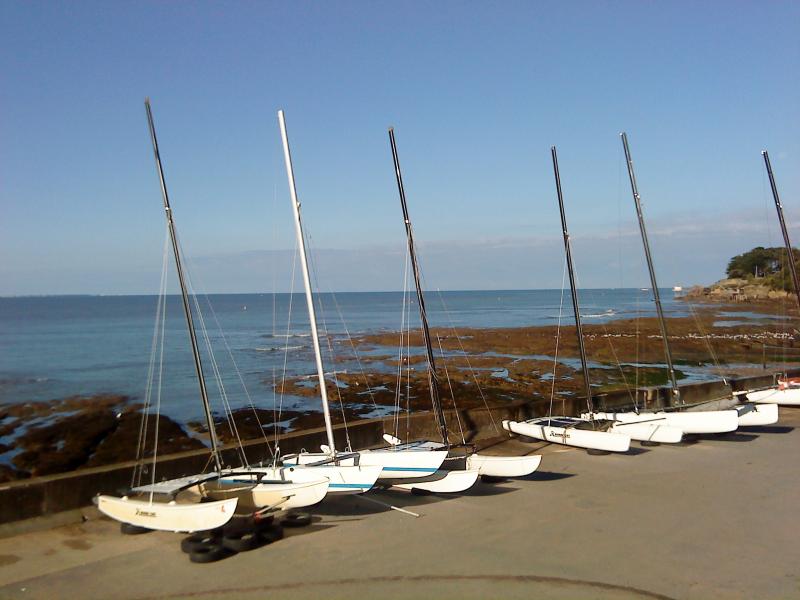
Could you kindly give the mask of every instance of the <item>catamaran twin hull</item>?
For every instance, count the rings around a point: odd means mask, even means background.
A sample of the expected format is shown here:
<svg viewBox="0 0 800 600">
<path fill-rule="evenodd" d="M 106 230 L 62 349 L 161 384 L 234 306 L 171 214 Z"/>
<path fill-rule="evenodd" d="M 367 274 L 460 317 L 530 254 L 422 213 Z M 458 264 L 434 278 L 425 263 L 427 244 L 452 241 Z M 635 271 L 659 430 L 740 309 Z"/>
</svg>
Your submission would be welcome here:
<svg viewBox="0 0 800 600">
<path fill-rule="evenodd" d="M 686 434 L 704 434 L 725 433 L 735 431 L 738 427 L 738 411 L 731 410 L 705 411 L 691 411 L 669 412 L 665 411 L 649 412 L 596 412 L 592 414 L 595 419 L 603 419 L 625 423 L 651 422 L 655 419 L 664 419 L 666 425 L 680 429 Z"/>
<path fill-rule="evenodd" d="M 508 431 L 548 442 L 589 449 L 612 452 L 627 452 L 630 446 L 631 438 L 627 435 L 619 433 L 589 429 L 579 429 L 578 426 L 587 426 L 591 421 L 570 417 L 542 417 L 521 422 L 504 420 L 501 425 Z"/>
</svg>

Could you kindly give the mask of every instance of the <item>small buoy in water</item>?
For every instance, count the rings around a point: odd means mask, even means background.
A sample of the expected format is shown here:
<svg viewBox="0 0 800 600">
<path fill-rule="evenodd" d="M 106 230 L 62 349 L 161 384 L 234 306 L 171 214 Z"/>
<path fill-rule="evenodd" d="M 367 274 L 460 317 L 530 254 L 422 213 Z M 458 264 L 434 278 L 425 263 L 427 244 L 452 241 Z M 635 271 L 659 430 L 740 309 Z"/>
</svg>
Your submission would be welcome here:
<svg viewBox="0 0 800 600">
<path fill-rule="evenodd" d="M 246 311 L 247 310 L 247 306 L 245 305 L 244 305 L 242 310 Z"/>
</svg>

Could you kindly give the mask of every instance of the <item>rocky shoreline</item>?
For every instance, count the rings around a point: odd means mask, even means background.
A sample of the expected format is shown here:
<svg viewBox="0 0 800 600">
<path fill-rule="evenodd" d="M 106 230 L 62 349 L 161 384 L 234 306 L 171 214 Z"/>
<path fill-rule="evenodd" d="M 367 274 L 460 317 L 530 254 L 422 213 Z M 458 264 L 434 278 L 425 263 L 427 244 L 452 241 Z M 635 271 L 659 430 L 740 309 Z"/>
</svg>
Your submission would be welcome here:
<svg viewBox="0 0 800 600">
<path fill-rule="evenodd" d="M 768 285 L 761 279 L 751 279 L 729 278 L 718 281 L 710 286 L 693 286 L 675 298 L 682 300 L 721 303 L 738 303 L 759 305 L 789 303 L 794 310 L 794 295 L 790 292 L 783 290 L 777 290 Z"/>
<path fill-rule="evenodd" d="M 573 327 L 550 326 L 461 330 L 457 337 L 452 330 L 433 329 L 434 339 L 446 355 L 438 364 L 445 406 L 462 409 L 498 405 L 521 399 L 539 400 L 580 395 L 583 387 Z M 110 394 L 17 404 L 0 404 L 0 482 L 55 473 L 135 459 L 142 421 L 141 404 L 126 396 Z M 772 348 L 795 348 L 795 341 L 782 321 L 749 318 L 744 323 L 735 313 L 745 309 L 741 304 L 730 307 L 727 317 L 707 305 L 693 309 L 693 317 L 669 318 L 670 341 L 681 379 L 689 371 L 705 369 L 710 376 L 760 373 L 765 344 Z M 335 422 L 350 421 L 372 416 L 430 410 L 427 376 L 423 357 L 414 355 L 398 380 L 398 356 L 380 350 L 397 347 L 399 333 L 384 333 L 359 336 L 353 340 L 364 372 L 337 372 L 327 382 Z M 665 384 L 667 377 L 658 325 L 654 317 L 585 325 L 584 330 L 595 392 Z M 222 442 L 262 438 L 273 440 L 277 433 L 321 426 L 321 413 L 312 411 L 282 410 L 279 416 L 271 407 L 234 410 L 232 421 L 216 414 L 217 432 Z M 207 434 L 205 423 L 189 422 L 185 426 L 162 414 L 159 421 L 159 455 L 204 447 Z M 311 399 L 319 395 L 316 377 L 288 377 L 278 392 Z M 420 332 L 412 332 L 408 343 L 414 348 L 422 345 Z M 149 416 L 146 425 L 152 436 L 156 417 Z M 771 353 L 773 359 L 785 362 L 790 354 Z M 399 385 L 403 392 L 399 406 L 395 392 Z M 558 363 L 554 361 L 558 337 Z"/>
</svg>

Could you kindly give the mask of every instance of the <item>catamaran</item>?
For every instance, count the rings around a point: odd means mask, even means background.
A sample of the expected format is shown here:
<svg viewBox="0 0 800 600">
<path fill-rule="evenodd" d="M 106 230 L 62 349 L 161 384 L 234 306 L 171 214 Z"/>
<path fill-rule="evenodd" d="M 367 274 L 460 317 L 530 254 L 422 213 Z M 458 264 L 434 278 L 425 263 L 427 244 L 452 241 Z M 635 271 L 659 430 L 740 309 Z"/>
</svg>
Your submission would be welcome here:
<svg viewBox="0 0 800 600">
<path fill-rule="evenodd" d="M 630 439 L 650 443 L 676 443 L 682 441 L 683 431 L 674 426 L 667 425 L 665 419 L 656 416 L 646 421 L 631 423 L 616 420 L 594 419 L 591 383 L 582 328 L 582 323 L 569 234 L 567 224 L 556 147 L 552 146 L 551 153 L 562 226 L 562 230 L 576 330 L 576 334 L 584 381 L 584 393 L 587 399 L 587 413 L 574 423 L 574 428 L 578 431 L 588 431 L 600 433 L 620 434 L 627 435 Z M 567 417 L 558 417 L 559 420 Z"/>
<path fill-rule="evenodd" d="M 777 379 L 777 385 L 763 389 L 749 390 L 741 393 L 746 395 L 747 400 L 758 404 L 761 411 L 764 403 L 776 403 L 775 412 L 777 416 L 777 405 L 794 406 L 800 406 L 800 378 L 790 378 L 785 375 Z M 779 222 L 787 253 L 787 260 L 797 301 L 800 307 L 800 284 L 794 257 L 794 251 L 792 247 L 784 217 L 782 204 L 779 195 L 768 153 L 765 149 L 762 153 L 768 175 Z"/>
<path fill-rule="evenodd" d="M 442 405 L 440 388 L 430 331 L 411 221 L 409 214 L 395 137 L 394 129 L 390 127 L 388 131 L 398 191 L 406 234 L 408 254 L 415 285 L 417 303 L 425 348 L 426 368 L 432 406 L 442 442 L 426 440 L 402 443 L 400 439 L 388 435 L 383 437 L 397 449 L 411 448 L 435 452 L 445 451 L 448 455 L 443 468 L 432 476 L 432 481 L 425 483 L 415 482 L 399 485 L 410 489 L 425 489 L 438 492 L 445 485 L 453 486 L 455 482 L 472 485 L 478 476 L 503 478 L 525 476 L 534 472 L 541 463 L 541 455 L 513 456 L 496 456 L 479 454 L 473 446 L 462 439 L 462 444 L 450 442 L 447 423 Z"/>
<path fill-rule="evenodd" d="M 170 205 L 149 99 L 146 99 L 145 106 L 151 140 L 162 193 L 163 204 L 180 286 L 184 314 L 189 334 L 196 375 L 199 385 L 203 409 L 210 440 L 210 451 L 215 471 L 163 481 L 155 481 L 157 452 L 153 452 L 152 475 L 150 484 L 133 486 L 127 495 L 120 497 L 99 494 L 95 500 L 100 511 L 124 524 L 155 530 L 190 532 L 209 530 L 222 526 L 232 518 L 237 507 L 263 511 L 304 507 L 315 504 L 322 500 L 328 491 L 330 480 L 311 470 L 276 468 L 252 468 L 245 466 L 240 469 L 224 468 L 210 406 L 188 291 L 181 259 L 173 212 Z M 162 299 L 166 290 L 166 277 L 162 275 Z M 159 317 L 165 318 L 162 304 Z M 148 418 L 147 412 L 143 410 L 143 420 Z M 157 433 L 154 437 L 157 445 Z"/>
<path fill-rule="evenodd" d="M 657 418 L 665 420 L 666 424 L 680 429 L 686 434 L 708 434 L 734 432 L 740 424 L 753 425 L 766 416 L 771 418 L 766 411 L 762 412 L 752 407 L 743 406 L 724 410 L 689 410 L 682 400 L 677 382 L 668 336 L 666 324 L 643 215 L 642 207 L 626 133 L 622 132 L 621 136 L 634 203 L 636 211 L 653 293 L 671 387 L 670 404 L 673 410 L 640 410 L 613 412 L 596 412 L 592 414 L 597 418 L 605 418 L 627 423 L 644 422 Z"/>
<path fill-rule="evenodd" d="M 393 129 L 389 128 L 389 134 L 397 181 L 406 228 L 410 259 L 413 265 L 423 331 L 425 339 L 431 400 L 442 437 L 442 442 L 419 440 L 406 442 L 388 433 L 383 436 L 388 445 L 377 449 L 360 450 L 346 460 L 358 460 L 360 464 L 381 465 L 383 469 L 380 476 L 381 483 L 403 489 L 418 490 L 440 493 L 456 493 L 466 490 L 476 482 L 479 475 L 498 477 L 524 476 L 536 470 L 541 462 L 541 456 L 508 457 L 479 455 L 462 447 L 450 444 L 443 411 L 441 405 L 430 336 L 410 223 L 395 142 Z M 302 453 L 284 458 L 284 464 L 290 461 L 294 464 L 310 463 L 330 455 L 330 446 L 319 453 Z M 284 140 L 284 150 L 291 189 L 294 181 L 282 113 L 278 113 Z"/>
<path fill-rule="evenodd" d="M 337 452 L 333 431 L 319 339 L 305 244 L 293 166 L 284 113 L 279 110 L 278 117 L 297 241 L 300 252 L 300 261 L 315 356 L 317 375 L 328 443 L 318 452 L 303 452 L 282 456 L 283 465 L 320 465 L 326 468 L 346 471 L 361 469 L 366 478 L 356 478 L 334 491 L 367 491 L 379 478 L 383 483 L 430 476 L 438 470 L 447 455 L 446 450 L 434 451 L 421 447 L 391 447 L 386 449 Z"/>
<path fill-rule="evenodd" d="M 589 416 L 576 417 L 570 416 L 552 416 L 552 409 L 547 416 L 520 421 L 504 420 L 503 427 L 511 432 L 548 442 L 606 452 L 625 452 L 629 450 L 632 431 L 646 435 L 651 438 L 664 437 L 673 432 L 671 428 L 663 428 L 656 424 L 637 425 L 625 428 L 624 432 L 618 430 L 619 424 L 606 419 L 595 419 L 592 415 L 592 394 L 586 356 L 570 241 L 567 225 L 556 150 L 554 145 L 551 150 L 562 228 L 579 352 L 584 376 L 584 384 Z M 681 431 L 676 431 L 679 438 Z"/>
</svg>

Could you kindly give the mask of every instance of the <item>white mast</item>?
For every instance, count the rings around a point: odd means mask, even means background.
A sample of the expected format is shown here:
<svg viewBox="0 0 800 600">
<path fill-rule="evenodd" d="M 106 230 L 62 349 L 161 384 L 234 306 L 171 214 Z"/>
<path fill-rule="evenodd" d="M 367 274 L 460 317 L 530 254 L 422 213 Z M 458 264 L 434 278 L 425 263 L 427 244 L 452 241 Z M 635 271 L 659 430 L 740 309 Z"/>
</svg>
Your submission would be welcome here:
<svg viewBox="0 0 800 600">
<path fill-rule="evenodd" d="M 328 442 L 331 452 L 335 454 L 335 446 L 326 388 L 312 293 L 306 252 L 300 214 L 300 204 L 298 200 L 285 120 L 283 110 L 278 110 L 278 118 L 283 147 L 285 163 L 295 224 L 295 231 L 301 254 L 301 267 L 303 278 L 316 364 L 324 417 Z"/>
</svg>

